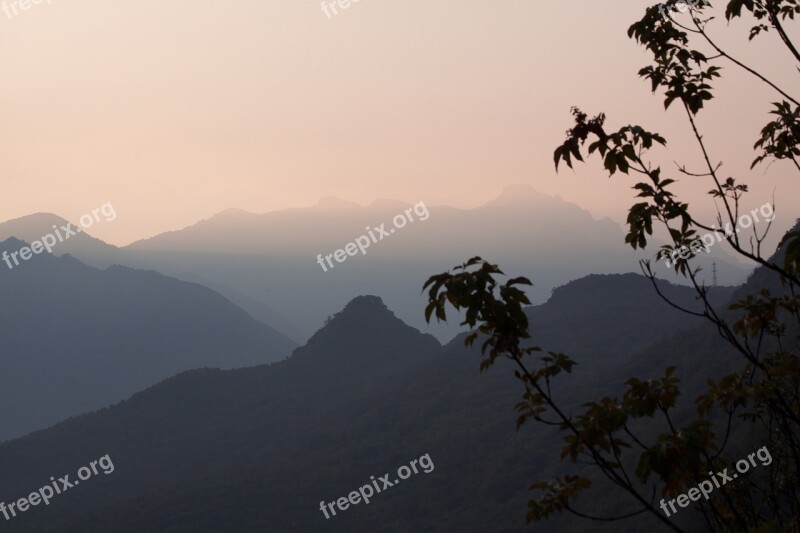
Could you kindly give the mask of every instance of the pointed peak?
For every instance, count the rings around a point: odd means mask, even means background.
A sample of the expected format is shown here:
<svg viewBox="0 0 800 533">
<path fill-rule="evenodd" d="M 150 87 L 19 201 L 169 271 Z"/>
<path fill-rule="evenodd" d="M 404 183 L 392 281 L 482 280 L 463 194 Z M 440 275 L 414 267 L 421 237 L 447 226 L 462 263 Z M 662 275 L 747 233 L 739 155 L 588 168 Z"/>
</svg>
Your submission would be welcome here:
<svg viewBox="0 0 800 533">
<path fill-rule="evenodd" d="M 46 251 L 40 242 L 34 240 L 28 241 L 14 237 L 10 237 L 0 242 L 0 273 L 6 272 L 6 267 L 10 270 L 14 269 L 15 271 L 24 264 L 54 265 L 57 263 L 63 265 L 67 262 L 78 263 L 78 261 L 67 254 L 59 258 Z M 32 247 L 31 244 L 39 245 Z"/>
<path fill-rule="evenodd" d="M 513 184 L 505 187 L 500 195 L 495 199 L 486 204 L 488 206 L 502 207 L 503 206 L 528 205 L 535 203 L 550 202 L 560 200 L 560 198 L 553 197 L 539 192 L 535 188 L 528 184 Z"/>
<path fill-rule="evenodd" d="M 353 298 L 344 308 L 342 313 L 349 312 L 378 311 L 383 311 L 391 313 L 380 297 L 372 295 L 363 295 Z"/>
<path fill-rule="evenodd" d="M 326 327 L 335 322 L 340 324 L 343 323 L 355 322 L 366 319 L 368 316 L 370 320 L 399 320 L 396 316 L 384 303 L 380 297 L 372 295 L 362 295 L 356 297 L 349 301 L 341 311 L 332 316 L 326 321 L 325 326 Z"/>
<path fill-rule="evenodd" d="M 299 364 L 311 357 L 316 366 L 325 365 L 326 371 L 362 373 L 366 371 L 384 370 L 413 364 L 438 350 L 441 345 L 432 335 L 424 334 L 403 322 L 376 296 L 356 296 L 338 313 L 328 318 L 323 326 L 308 341 L 306 345 L 296 350 L 290 359 Z"/>
<path fill-rule="evenodd" d="M 317 331 L 309 341 L 309 345 L 318 340 L 343 332 L 347 332 L 344 338 L 348 338 L 360 329 L 367 328 L 373 328 L 387 331 L 399 327 L 412 329 L 404 323 L 386 306 L 380 297 L 371 295 L 363 295 L 354 298 L 346 304 L 340 312 L 328 317 L 322 328 Z"/>
<path fill-rule="evenodd" d="M 10 237 L 0 243 L 0 251 L 4 250 L 7 251 L 14 250 L 18 250 L 23 247 L 28 246 L 27 243 L 14 237 Z"/>
</svg>

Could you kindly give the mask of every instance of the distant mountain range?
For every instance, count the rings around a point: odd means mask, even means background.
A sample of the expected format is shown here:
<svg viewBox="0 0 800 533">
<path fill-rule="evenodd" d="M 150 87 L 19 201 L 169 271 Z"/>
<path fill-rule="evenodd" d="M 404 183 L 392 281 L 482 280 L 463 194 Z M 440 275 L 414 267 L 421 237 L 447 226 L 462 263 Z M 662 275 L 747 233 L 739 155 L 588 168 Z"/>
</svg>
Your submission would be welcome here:
<svg viewBox="0 0 800 533">
<path fill-rule="evenodd" d="M 42 252 L 10 270 L 0 262 L 0 405 L 6 406 L 0 431 L 0 440 L 16 437 L 35 429 L 44 428 L 68 417 L 107 406 L 179 372 L 200 367 L 233 368 L 258 365 L 284 359 L 296 347 L 295 343 L 277 331 L 257 321 L 220 295 L 203 286 L 172 279 L 158 273 L 116 266 L 101 270 L 87 266 L 70 256 L 56 257 Z M 0 251 L 15 252 L 26 246 L 25 242 L 12 238 L 0 243 Z M 94 242 L 83 234 L 75 237 L 78 246 L 94 246 Z"/>
<path fill-rule="evenodd" d="M 38 487 L 54 473 L 69 473 L 93 459 L 109 453 L 117 467 L 113 475 L 97 477 L 54 500 L 48 508 L 37 508 L 3 525 L 11 531 L 298 531 L 523 531 L 529 483 L 558 472 L 559 439 L 552 432 L 530 425 L 516 433 L 514 408 L 522 389 L 503 360 L 482 375 L 478 370 L 479 354 L 464 349 L 461 337 L 442 347 L 435 339 L 402 323 L 377 297 L 357 297 L 288 359 L 268 366 L 235 370 L 197 370 L 183 373 L 110 408 L 77 418 L 0 446 L 0 501 L 12 501 Z M 717 334 L 714 328 L 665 304 L 641 275 L 593 275 L 556 290 L 548 303 L 528 309 L 535 342 L 545 349 L 567 352 L 580 363 L 561 388 L 568 403 L 576 404 L 616 391 L 631 372 L 661 375 L 662 354 L 690 357 L 678 374 L 700 380 L 707 376 L 706 361 L 718 360 L 718 352 L 692 358 L 685 338 L 706 347 Z M 330 501 L 426 452 L 435 463 L 435 472 L 413 478 L 329 521 L 318 510 L 320 500 Z M 660 289 L 683 306 L 696 305 L 692 290 L 663 283 Z M 571 522 L 556 522 L 533 530 L 564 531 L 611 531 L 589 522 L 585 529 Z M 714 303 L 726 302 L 734 289 L 712 289 Z M 614 498 L 600 491 L 597 500 Z M 620 503 L 604 501 L 611 508 Z"/>
<path fill-rule="evenodd" d="M 529 277 L 536 285 L 528 292 L 536 302 L 546 301 L 553 288 L 590 274 L 639 272 L 638 258 L 654 258 L 659 242 L 653 242 L 645 255 L 624 244 L 625 230 L 609 219 L 595 220 L 590 213 L 558 197 L 547 196 L 526 185 L 509 187 L 496 199 L 476 209 L 464 210 L 441 206 L 425 206 L 430 217 L 410 223 L 356 255 L 324 272 L 317 262 L 317 254 L 330 254 L 384 223 L 388 232 L 394 218 L 413 206 L 391 200 L 379 200 L 366 207 L 334 198 L 324 198 L 317 206 L 256 214 L 230 209 L 179 231 L 167 232 L 120 249 L 83 235 L 58 246 L 54 253 L 69 253 L 83 261 L 99 267 L 115 264 L 155 270 L 174 277 L 213 288 L 263 322 L 299 341 L 305 341 L 330 315 L 358 294 L 377 294 L 408 323 L 445 341 L 460 332 L 456 324 L 426 325 L 419 310 L 424 304 L 421 285 L 431 275 L 451 268 L 477 254 L 509 270 Z M 711 262 L 716 260 L 719 285 L 740 284 L 751 269 L 729 256 L 720 245 L 698 261 L 706 270 L 700 275 L 711 285 Z M 37 215 L 0 224 L 0 238 L 13 236 L 36 239 L 61 219 L 48 215 Z M 656 267 L 666 279 L 679 279 L 659 261 Z"/>
<path fill-rule="evenodd" d="M 104 267 L 116 264 L 125 265 L 127 262 L 125 253 L 119 248 L 94 237 L 82 230 L 76 234 L 58 242 L 52 249 L 54 255 L 59 256 L 69 254 L 82 261 L 97 267 Z M 68 221 L 56 215 L 47 213 L 38 213 L 0 223 L 0 242 L 13 238 L 29 243 L 41 240 L 44 235 L 53 234 L 57 229 L 61 233 L 60 228 L 67 225 Z M 79 228 L 76 222 L 72 220 L 72 227 L 73 231 Z M 0 267 L 7 267 L 0 262 Z"/>
</svg>

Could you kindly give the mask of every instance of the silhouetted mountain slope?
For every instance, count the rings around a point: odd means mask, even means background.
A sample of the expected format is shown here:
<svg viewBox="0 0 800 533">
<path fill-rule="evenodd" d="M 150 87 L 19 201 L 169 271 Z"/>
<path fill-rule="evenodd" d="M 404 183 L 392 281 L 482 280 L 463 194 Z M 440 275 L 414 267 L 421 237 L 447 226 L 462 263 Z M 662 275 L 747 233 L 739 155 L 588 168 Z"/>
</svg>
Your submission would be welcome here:
<svg viewBox="0 0 800 533">
<path fill-rule="evenodd" d="M 594 382 L 587 386 L 594 400 L 603 395 L 621 395 L 626 381 L 633 376 L 644 378 L 661 378 L 668 367 L 676 367 L 675 375 L 680 381 L 681 394 L 677 401 L 677 407 L 672 416 L 675 427 L 684 427 L 698 416 L 694 399 L 707 390 L 708 379 L 719 380 L 722 376 L 743 370 L 745 363 L 744 357 L 722 339 L 715 326 L 703 318 L 696 318 L 697 326 L 666 339 L 654 340 L 653 344 L 630 355 L 626 354 L 617 364 L 600 368 Z M 786 287 L 781 286 L 776 275 L 761 267 L 750 276 L 745 284 L 734 289 L 717 287 L 710 290 L 709 297 L 717 312 L 730 327 L 744 313 L 740 310 L 731 310 L 730 305 L 749 295 L 755 295 L 766 288 L 776 295 L 786 291 Z M 580 508 L 584 512 L 601 516 L 612 516 L 630 512 L 630 500 L 609 487 L 609 483 L 592 471 L 575 466 L 569 473 L 579 472 L 593 479 L 593 491 Z M 650 528 L 653 524 L 645 517 L 629 520 L 622 526 L 616 523 L 579 522 L 577 527 L 571 517 L 561 516 L 550 522 L 556 530 L 595 532 L 642 531 Z M 743 456 L 764 444 L 765 436 L 757 433 L 752 426 L 735 417 L 728 442 L 729 457 Z M 632 426 L 646 442 L 654 442 L 656 435 L 670 430 L 660 417 L 657 423 L 645 420 Z M 687 532 L 705 527 L 700 516 L 684 513 L 672 518 Z M 662 287 L 662 291 L 675 303 L 695 312 L 703 312 L 701 302 L 683 299 Z M 800 339 L 800 332 L 794 320 L 788 320 L 785 341 Z M 777 349 L 774 339 L 767 337 L 761 343 L 761 354 Z M 782 264 L 784 250 L 778 249 L 770 261 Z M 717 413 L 719 428 L 725 427 L 725 413 Z M 552 469 L 551 475 L 563 475 L 566 470 L 557 466 Z"/>
<path fill-rule="evenodd" d="M 696 318 L 671 307 L 658 297 L 650 281 L 637 274 L 592 275 L 576 280 L 554 290 L 551 299 L 545 304 L 531 308 L 528 313 L 531 327 L 531 336 L 535 343 L 543 348 L 568 354 L 575 352 L 587 353 L 597 349 L 597 355 L 582 363 L 592 367 L 613 364 L 657 342 L 671 337 L 679 330 L 694 328 L 701 322 Z M 694 290 L 659 280 L 658 285 L 662 293 L 673 302 L 684 307 L 698 307 Z M 728 302 L 736 288 L 730 287 L 717 287 L 709 294 L 712 304 L 721 306 Z M 593 333 L 591 337 L 572 333 L 582 329 L 586 323 L 592 323 Z"/>
<path fill-rule="evenodd" d="M 105 449 L 119 466 L 115 474 L 123 472 L 124 484 L 118 486 L 112 476 L 99 480 L 113 484 L 96 490 L 87 482 L 87 500 L 150 492 L 162 486 L 258 464 L 281 462 L 301 447 L 315 430 L 356 396 L 366 399 L 378 394 L 392 374 L 419 363 L 440 348 L 437 341 L 403 324 L 374 297 L 362 297 L 353 301 L 289 359 L 268 366 L 230 371 L 199 370 L 181 374 L 109 409 L 68 421 L 55 427 L 0 446 L 9 453 L 0 452 L 4 487 L 20 487 L 71 462 L 80 462 L 87 451 Z M 20 454 L 42 460 L 33 473 L 19 462 Z M 51 438 L 65 438 L 54 450 Z M 83 499 L 82 491 L 73 491 L 78 499 Z M 72 507 L 74 501 L 61 508 Z"/>
<path fill-rule="evenodd" d="M 425 324 L 419 311 L 425 303 L 419 292 L 421 282 L 432 274 L 446 270 L 477 254 L 503 267 L 506 271 L 529 277 L 536 284 L 528 290 L 534 301 L 545 302 L 553 288 L 590 274 L 639 272 L 638 258 L 654 256 L 659 243 L 654 240 L 652 252 L 643 253 L 624 244 L 625 230 L 608 218 L 597 220 L 587 211 L 563 199 L 540 193 L 528 185 L 508 186 L 499 197 L 475 209 L 459 209 L 443 206 L 426 206 L 427 219 L 411 210 L 414 221 L 372 244 L 366 250 L 324 271 L 317 262 L 317 254 L 328 255 L 383 223 L 390 232 L 394 218 L 413 206 L 399 202 L 379 201 L 364 207 L 340 200 L 326 199 L 316 206 L 256 214 L 230 209 L 181 230 L 161 234 L 125 247 L 129 266 L 152 269 L 185 280 L 187 274 L 225 285 L 251 299 L 267 301 L 301 331 L 305 340 L 328 315 L 355 296 L 366 293 L 378 295 L 407 323 L 447 341 L 459 332 L 456 324 Z M 699 260 L 709 267 L 702 275 L 709 278 L 711 261 L 716 260 L 721 283 L 732 284 L 743 281 L 749 269 L 728 255 L 721 244 Z M 248 309 L 252 302 L 237 298 L 235 292 L 223 293 L 238 305 Z M 660 263 L 656 267 L 672 281 L 674 273 Z"/>
<path fill-rule="evenodd" d="M 704 385 L 709 377 L 743 367 L 741 356 L 721 340 L 714 327 L 711 332 L 701 328 L 692 330 L 655 344 L 649 350 L 647 359 L 642 352 L 632 357 L 629 368 L 634 372 L 644 370 L 647 366 L 663 369 L 670 365 L 677 365 L 691 389 L 696 390 Z M 712 288 L 709 297 L 721 317 L 732 328 L 735 321 L 743 315 L 743 310 L 731 310 L 730 305 L 743 299 L 750 295 L 756 295 L 765 288 L 775 296 L 786 293 L 787 288 L 780 283 L 779 276 L 763 267 L 758 267 L 744 284 L 732 290 L 725 288 Z M 795 321 L 786 321 L 787 328 L 784 338 L 789 342 L 800 338 Z M 762 341 L 762 352 L 767 352 L 777 348 L 773 338 L 765 337 Z M 768 261 L 783 265 L 784 252 L 783 248 L 779 248 Z M 691 303 L 676 301 L 691 311 L 702 312 L 702 306 L 699 301 Z M 717 305 L 721 297 L 726 305 Z M 792 231 L 800 230 L 799 222 Z M 701 322 L 708 323 L 703 318 Z"/>
<path fill-rule="evenodd" d="M 753 293 L 753 288 L 764 288 L 770 291 L 775 295 L 786 293 L 787 289 L 781 284 L 780 279 L 775 273 L 765 268 L 758 268 L 748 278 L 745 284 L 740 287 L 736 294 L 737 299 Z M 779 247 L 769 261 L 782 267 L 785 259 L 785 251 L 786 245 Z M 800 232 L 800 219 L 797 219 L 794 226 L 787 231 L 791 232 Z M 743 249 L 749 250 L 748 246 L 743 243 Z"/>
<path fill-rule="evenodd" d="M 56 472 L 70 472 L 95 456 L 111 454 L 117 470 L 12 523 L 13 530 L 60 531 L 80 530 L 149 531 L 297 531 L 522 530 L 528 483 L 548 470 L 558 453 L 551 434 L 531 425 L 516 433 L 513 407 L 522 391 L 504 360 L 481 376 L 475 350 L 467 351 L 456 341 L 443 348 L 394 318 L 376 298 L 356 298 L 288 360 L 265 367 L 226 371 L 194 371 L 177 376 L 118 405 L 0 446 L 0 498 L 10 499 Z M 602 336 L 627 337 L 632 346 L 643 346 L 655 339 L 665 339 L 688 324 L 682 316 L 660 311 L 658 298 L 637 276 L 598 277 L 554 294 L 552 313 L 567 318 L 569 306 L 593 307 L 595 316 L 621 312 L 619 321 L 577 319 L 564 330 L 574 341 L 572 356 L 580 362 L 596 359 L 613 365 L 623 357 L 617 347 L 591 342 Z M 437 468 L 430 474 L 415 476 L 375 498 L 368 506 L 358 505 L 327 522 L 319 509 L 319 500 L 333 500 L 427 452 Z M 596 394 L 604 384 L 589 386 L 599 374 L 586 366 L 576 368 L 572 383 L 580 395 Z M 547 304 L 529 311 L 541 324 L 549 321 Z M 543 343 L 558 346 L 560 332 L 542 331 Z M 596 298 L 626 288 L 626 297 Z M 636 315 L 639 328 L 629 328 L 625 318 Z M 687 288 L 670 288 L 683 298 L 690 298 Z"/>
<path fill-rule="evenodd" d="M 139 271 L 117 266 L 102 270 L 89 267 L 68 256 L 58 258 L 44 253 L 35 256 L 10 270 L 0 262 L 0 365 L 0 404 L 16 406 L 4 414 L 0 439 L 16 437 L 59 421 L 119 401 L 144 388 L 184 370 L 208 366 L 224 368 L 251 366 L 279 360 L 290 354 L 295 344 L 276 331 L 256 321 L 229 301 L 207 288 L 169 278 L 155 272 Z M 14 238 L 0 244 L 0 251 L 17 251 L 26 244 Z"/>
<path fill-rule="evenodd" d="M 407 323 L 447 341 L 460 331 L 456 324 L 425 324 L 418 310 L 425 305 L 419 290 L 421 281 L 478 254 L 508 270 L 530 277 L 536 285 L 528 290 L 535 301 L 545 301 L 553 288 L 593 273 L 639 272 L 638 258 L 655 256 L 655 252 L 644 254 L 624 244 L 625 230 L 608 218 L 596 220 L 591 213 L 563 199 L 539 193 L 529 185 L 508 186 L 497 198 L 473 210 L 421 205 L 425 210 L 394 200 L 377 200 L 367 207 L 334 198 L 324 198 L 315 206 L 257 214 L 231 208 L 181 230 L 166 232 L 119 249 L 82 233 L 55 247 L 54 254 L 70 253 L 87 264 L 103 267 L 112 264 L 157 271 L 184 281 L 197 282 L 217 291 L 261 321 L 304 343 L 322 321 L 354 296 L 367 293 L 379 295 Z M 394 219 L 409 210 L 413 219 L 388 237 L 379 238 L 380 233 L 373 230 L 376 240 L 365 250 L 325 271 L 317 264 L 317 254 L 330 254 L 382 224 L 391 232 Z M 0 224 L 0 237 L 13 236 L 30 240 L 52 231 L 50 225 L 67 223 L 54 215 L 38 214 Z M 727 254 L 722 244 L 696 260 L 708 267 L 702 276 L 709 278 L 711 261 L 715 261 L 721 283 L 741 283 L 750 269 Z M 674 272 L 658 262 L 657 268 L 674 282 Z M 654 239 L 653 250 L 660 244 Z"/>
<path fill-rule="evenodd" d="M 54 255 L 59 256 L 66 254 L 70 254 L 87 264 L 97 267 L 105 267 L 114 264 L 128 264 L 128 255 L 124 250 L 91 236 L 76 222 L 72 224 L 70 229 L 74 231 L 81 230 L 69 237 L 67 231 L 62 231 L 62 227 L 67 225 L 68 221 L 56 215 L 49 213 L 38 213 L 0 223 L 0 243 L 12 237 L 28 243 L 40 240 L 46 235 L 53 234 L 57 231 L 64 240 L 59 240 L 52 250 Z M 106 217 L 98 214 L 98 220 L 92 224 L 109 224 L 114 222 Z"/>
<path fill-rule="evenodd" d="M 99 268 L 103 268 L 113 265 L 123 265 L 135 268 L 147 267 L 144 263 L 136 260 L 129 252 L 89 235 L 85 229 L 56 244 L 52 249 L 52 255 L 59 256 L 70 254 L 85 264 Z M 269 297 L 259 300 L 233 290 L 223 283 L 210 282 L 198 276 L 181 272 L 161 272 L 181 280 L 206 286 L 235 303 L 254 318 L 294 340 L 303 337 L 288 320 L 266 303 Z M 62 237 L 67 233 L 60 229 L 69 224 L 67 220 L 49 213 L 39 213 L 0 223 L 0 242 L 12 237 L 27 242 L 41 240 L 45 235 L 52 234 L 57 229 Z M 73 231 L 80 227 L 75 224 L 71 224 Z"/>
<path fill-rule="evenodd" d="M 274 328 L 295 342 L 304 337 L 287 318 L 270 306 L 262 301 L 238 292 L 223 284 L 213 282 L 188 274 L 175 276 L 179 279 L 195 283 L 205 286 L 217 292 L 233 302 L 257 320 Z"/>
</svg>

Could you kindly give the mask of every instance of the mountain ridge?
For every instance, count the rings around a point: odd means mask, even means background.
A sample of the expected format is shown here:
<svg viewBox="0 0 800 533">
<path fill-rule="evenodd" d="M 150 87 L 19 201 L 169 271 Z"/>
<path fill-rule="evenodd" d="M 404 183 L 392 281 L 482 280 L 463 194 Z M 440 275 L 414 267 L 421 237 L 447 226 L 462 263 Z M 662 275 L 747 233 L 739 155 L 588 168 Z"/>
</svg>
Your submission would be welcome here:
<svg viewBox="0 0 800 533">
<path fill-rule="evenodd" d="M 479 371 L 480 354 L 454 342 L 444 346 L 400 321 L 379 298 L 367 296 L 353 299 L 288 359 L 265 366 L 233 370 L 196 370 L 171 378 L 114 406 L 0 446 L 0 500 L 47 473 L 82 464 L 87 453 L 110 453 L 118 466 L 117 473 L 36 515 L 26 516 L 13 530 L 60 531 L 80 523 L 137 532 L 158 529 L 169 523 L 183 532 L 212 525 L 220 530 L 307 529 L 342 531 L 373 527 L 394 519 L 400 529 L 414 528 L 402 510 L 417 506 L 421 522 L 448 530 L 469 525 L 521 531 L 528 483 L 549 463 L 551 446 L 531 453 L 529 438 L 535 442 L 551 433 L 525 437 L 515 431 L 513 409 L 521 392 L 504 362 L 484 374 Z M 639 306 L 606 323 L 578 318 L 567 324 L 557 314 L 545 320 L 546 305 L 526 310 L 534 327 L 544 326 L 534 340 L 556 346 L 569 330 L 569 354 L 579 360 L 570 387 L 577 402 L 592 397 L 597 365 L 617 366 L 626 356 L 597 343 L 598 335 L 624 337 L 628 315 L 647 321 L 649 329 L 627 333 L 634 345 L 645 345 L 678 333 L 691 320 L 663 303 L 657 312 L 646 312 L 659 301 L 641 275 L 628 301 Z M 436 475 L 413 480 L 416 486 L 399 490 L 336 522 L 326 522 L 317 509 L 318 501 L 358 487 L 369 474 L 377 474 L 427 452 L 436 464 Z M 586 281 L 609 293 L 617 290 L 615 284 L 633 276 L 599 277 Z M 489 498 L 499 510 L 491 516 L 480 515 L 481 502 Z M 617 303 L 607 298 L 599 300 L 598 315 Z M 449 513 L 441 515 L 441 500 L 429 496 L 442 493 Z M 220 502 L 229 512 L 213 513 L 212 501 Z M 692 297 L 690 288 L 673 287 L 685 299 Z M 562 331 L 554 331 L 549 324 L 562 322 Z M 168 518 L 181 515 L 181 525 Z"/>
<path fill-rule="evenodd" d="M 66 417 L 108 405 L 182 370 L 210 365 L 228 368 L 253 365 L 283 358 L 297 345 L 272 328 L 256 321 L 230 301 L 206 287 L 170 278 L 159 273 L 116 266 L 99 269 L 86 265 L 69 255 L 58 257 L 43 252 L 11 270 L 0 267 L 0 335 L 5 341 L 0 357 L 4 370 L 0 375 L 0 402 L 19 406 L 6 415 L 0 439 L 10 438 L 54 423 Z M 11 238 L 0 244 L 0 252 L 18 249 L 24 242 Z"/>
</svg>

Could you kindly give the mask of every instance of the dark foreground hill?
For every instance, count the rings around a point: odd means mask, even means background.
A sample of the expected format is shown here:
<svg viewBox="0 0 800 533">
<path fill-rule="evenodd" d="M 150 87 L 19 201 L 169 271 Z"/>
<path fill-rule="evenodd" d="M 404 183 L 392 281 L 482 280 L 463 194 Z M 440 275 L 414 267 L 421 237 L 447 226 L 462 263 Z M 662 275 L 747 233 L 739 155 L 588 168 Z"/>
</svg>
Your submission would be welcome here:
<svg viewBox="0 0 800 533">
<path fill-rule="evenodd" d="M 102 271 L 89 267 L 68 256 L 56 257 L 43 253 L 10 269 L 0 262 L 0 403 L 4 408 L 0 430 L 0 440 L 19 436 L 29 431 L 46 427 L 68 417 L 106 406 L 182 371 L 204 367 L 234 368 L 257 365 L 279 360 L 290 354 L 295 344 L 273 329 L 256 321 L 223 297 L 205 287 L 172 279 L 159 274 L 115 266 Z M 17 252 L 26 243 L 11 238 L 0 245 L 0 251 Z"/>
<path fill-rule="evenodd" d="M 513 407 L 522 391 L 503 361 L 482 375 L 478 371 L 479 354 L 464 349 L 459 338 L 444 347 L 396 319 L 376 297 L 360 297 L 352 302 L 288 360 L 264 367 L 227 371 L 200 370 L 181 374 L 120 404 L 0 446 L 0 501 L 14 501 L 42 485 L 52 476 L 71 472 L 108 453 L 116 465 L 113 474 L 97 476 L 70 491 L 3 524 L 10 531 L 228 531 L 523 531 L 528 484 L 552 473 L 560 445 L 551 433 L 530 425 L 516 433 Z M 529 310 L 538 345 L 569 352 L 580 364 L 564 393 L 570 402 L 579 402 L 605 393 L 609 376 L 626 365 L 639 349 L 702 326 L 662 303 L 643 278 L 631 275 L 589 277 L 557 291 L 549 303 Z M 430 473 L 419 473 L 375 496 L 369 504 L 356 505 L 327 520 L 320 510 L 320 501 L 331 502 L 388 473 L 395 479 L 398 467 L 427 454 L 435 467 Z M 672 296 L 688 304 L 693 299 L 687 288 L 666 287 Z M 572 530 L 569 522 L 558 531 Z M 718 290 L 721 299 L 731 291 Z"/>
</svg>

